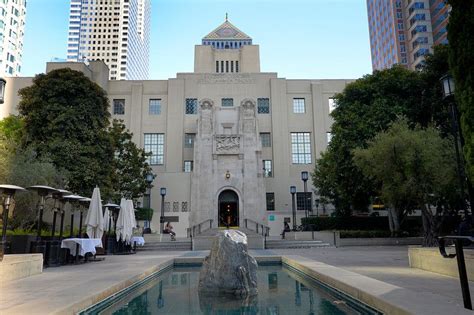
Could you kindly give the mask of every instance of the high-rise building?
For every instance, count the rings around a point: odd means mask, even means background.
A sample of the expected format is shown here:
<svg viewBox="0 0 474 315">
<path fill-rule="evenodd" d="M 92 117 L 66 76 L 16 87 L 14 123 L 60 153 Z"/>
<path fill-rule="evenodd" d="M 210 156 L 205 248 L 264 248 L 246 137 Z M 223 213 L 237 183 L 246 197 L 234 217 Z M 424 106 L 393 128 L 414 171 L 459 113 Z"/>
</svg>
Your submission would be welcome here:
<svg viewBox="0 0 474 315">
<path fill-rule="evenodd" d="M 27 0 L 0 0 L 0 74 L 8 76 L 18 76 L 21 72 L 23 48 L 23 41 L 25 26 L 26 8 Z"/>
<path fill-rule="evenodd" d="M 151 0 L 71 0 L 70 7 L 69 37 L 68 41 L 67 60 L 71 62 L 86 62 L 96 60 L 103 60 L 110 69 L 109 78 L 113 80 L 131 80 L 148 79 L 150 23 Z"/>
<path fill-rule="evenodd" d="M 400 64 L 414 70 L 422 67 L 426 53 L 432 53 L 434 45 L 447 43 L 446 27 L 448 22 L 449 7 L 444 0 L 367 0 L 369 30 L 373 71 L 389 68 L 396 64 Z"/>
</svg>

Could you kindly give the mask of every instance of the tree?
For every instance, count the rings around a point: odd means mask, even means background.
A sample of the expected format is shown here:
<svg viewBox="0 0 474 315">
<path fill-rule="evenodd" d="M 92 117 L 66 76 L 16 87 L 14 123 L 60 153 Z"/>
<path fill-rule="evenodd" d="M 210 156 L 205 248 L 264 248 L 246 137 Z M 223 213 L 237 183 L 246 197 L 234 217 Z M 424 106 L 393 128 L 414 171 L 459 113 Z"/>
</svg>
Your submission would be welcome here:
<svg viewBox="0 0 474 315">
<path fill-rule="evenodd" d="M 467 166 L 467 172 L 470 179 L 474 181 L 474 35 L 474 2 L 462 0 L 449 0 L 452 9 L 450 13 L 450 17 L 448 26 L 449 54 L 449 65 L 456 84 L 455 97 L 460 112 L 461 128 L 465 143 L 464 148 L 464 154 Z"/>
<path fill-rule="evenodd" d="M 20 119 L 15 116 L 10 116 L 0 121 L 0 182 L 26 187 L 34 185 L 46 185 L 58 188 L 63 188 L 65 175 L 57 170 L 51 162 L 46 158 L 37 159 L 34 151 L 30 148 L 22 148 L 19 143 L 21 136 L 24 132 L 23 126 Z M 15 228 L 31 229 L 35 221 L 36 213 L 34 205 L 37 198 L 34 194 L 20 193 L 15 196 L 15 203 L 11 213 L 13 220 L 9 220 L 9 225 Z"/>
<path fill-rule="evenodd" d="M 119 200 L 121 196 L 130 199 L 135 199 L 141 197 L 147 189 L 147 183 L 145 179 L 147 173 L 152 171 L 147 162 L 148 154 L 142 149 L 138 148 L 132 140 L 133 135 L 126 127 L 121 120 L 113 120 L 109 130 L 112 146 L 115 153 L 113 163 L 112 186 L 115 200 Z"/>
<path fill-rule="evenodd" d="M 343 92 L 335 96 L 337 107 L 331 114 L 334 119 L 334 123 L 332 127 L 332 139 L 325 154 L 317 161 L 313 177 L 313 183 L 319 189 L 322 196 L 332 200 L 338 213 L 348 215 L 354 210 L 366 211 L 376 186 L 354 165 L 352 150 L 358 147 L 365 147 L 368 140 L 374 137 L 377 133 L 386 129 L 388 125 L 400 115 L 406 115 L 411 120 L 428 124 L 431 120 L 424 107 L 429 105 L 422 102 L 423 82 L 417 72 L 413 72 L 399 66 L 395 66 L 391 69 L 375 72 L 347 85 Z"/>
<path fill-rule="evenodd" d="M 418 208 L 422 211 L 424 231 L 424 246 L 434 246 L 445 214 L 455 209 L 460 198 L 460 191 L 457 182 L 455 157 L 453 152 L 451 139 L 442 137 L 437 129 L 430 127 L 423 129 L 417 126 L 411 130 L 408 119 L 403 118 L 393 123 L 388 130 L 381 132 L 368 142 L 367 148 L 354 149 L 354 162 L 362 170 L 363 174 L 375 182 L 379 188 L 379 192 L 385 203 L 389 205 L 389 217 L 393 223 L 390 227 L 394 235 L 399 232 L 400 224 L 405 216 Z"/>
<path fill-rule="evenodd" d="M 68 171 L 67 188 L 79 194 L 89 195 L 93 189 L 97 185 L 103 189 L 105 194 L 110 190 L 110 180 L 113 155 L 113 151 L 107 131 L 109 123 L 108 101 L 104 90 L 87 78 L 83 73 L 69 69 L 59 69 L 35 77 L 31 86 L 19 90 L 20 98 L 19 111 L 25 125 L 25 134 L 23 145 L 32 147 L 39 158 L 50 158 L 57 169 Z"/>
</svg>

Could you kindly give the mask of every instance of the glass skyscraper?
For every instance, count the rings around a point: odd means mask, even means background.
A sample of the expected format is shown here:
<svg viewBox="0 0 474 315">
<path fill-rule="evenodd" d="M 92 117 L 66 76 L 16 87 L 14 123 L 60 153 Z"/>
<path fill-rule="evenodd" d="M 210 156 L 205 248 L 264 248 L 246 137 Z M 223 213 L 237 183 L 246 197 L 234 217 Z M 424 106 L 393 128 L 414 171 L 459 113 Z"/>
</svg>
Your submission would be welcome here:
<svg viewBox="0 0 474 315">
<path fill-rule="evenodd" d="M 25 28 L 26 6 L 28 1 L 24 0 L 0 0 L 0 75 L 11 76 L 18 76 L 21 72 L 23 48 L 23 40 Z"/>
<path fill-rule="evenodd" d="M 70 0 L 70 13 L 67 56 L 67 61 L 80 62 L 87 62 L 93 60 L 102 60 L 107 64 L 110 70 L 109 76 L 110 80 L 139 80 L 148 79 L 149 69 L 149 47 L 151 0 Z"/>
</svg>

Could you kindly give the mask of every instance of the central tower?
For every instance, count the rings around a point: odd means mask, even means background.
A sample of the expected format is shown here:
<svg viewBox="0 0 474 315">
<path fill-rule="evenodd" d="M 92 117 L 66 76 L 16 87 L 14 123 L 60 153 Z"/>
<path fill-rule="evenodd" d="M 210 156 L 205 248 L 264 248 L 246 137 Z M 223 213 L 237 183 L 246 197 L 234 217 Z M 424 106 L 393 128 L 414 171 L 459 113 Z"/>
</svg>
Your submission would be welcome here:
<svg viewBox="0 0 474 315">
<path fill-rule="evenodd" d="M 260 73 L 259 45 L 252 45 L 252 39 L 246 34 L 241 31 L 226 19 L 226 21 L 202 39 L 202 45 L 196 45 L 195 50 L 195 58 L 194 73 Z"/>
</svg>

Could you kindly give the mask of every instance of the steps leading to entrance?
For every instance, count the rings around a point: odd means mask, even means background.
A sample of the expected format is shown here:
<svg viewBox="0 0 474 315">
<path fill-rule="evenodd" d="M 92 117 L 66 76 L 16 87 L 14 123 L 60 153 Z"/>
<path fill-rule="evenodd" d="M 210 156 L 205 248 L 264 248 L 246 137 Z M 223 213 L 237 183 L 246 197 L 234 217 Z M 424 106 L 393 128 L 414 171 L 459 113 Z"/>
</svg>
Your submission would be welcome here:
<svg viewBox="0 0 474 315">
<path fill-rule="evenodd" d="M 280 240 L 267 240 L 266 243 L 266 249 L 285 249 L 308 248 L 312 248 L 327 247 L 332 246 L 328 243 L 325 243 L 321 241 L 315 240 L 287 240 L 284 239 Z"/>
<path fill-rule="evenodd" d="M 194 237 L 192 243 L 192 250 L 206 250 L 210 249 L 215 236 L 221 229 L 210 229 Z M 264 249 L 264 237 L 258 234 L 253 231 L 243 228 L 239 228 L 239 230 L 247 235 L 248 249 Z"/>
<path fill-rule="evenodd" d="M 144 246 L 142 247 L 137 247 L 138 252 L 139 251 L 187 251 L 191 250 L 192 246 L 191 240 L 179 240 L 175 241 L 170 241 L 154 242 L 156 241 L 150 242 L 146 242 Z"/>
</svg>

